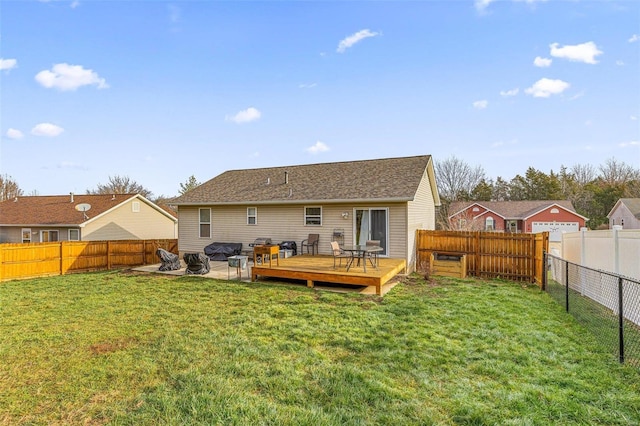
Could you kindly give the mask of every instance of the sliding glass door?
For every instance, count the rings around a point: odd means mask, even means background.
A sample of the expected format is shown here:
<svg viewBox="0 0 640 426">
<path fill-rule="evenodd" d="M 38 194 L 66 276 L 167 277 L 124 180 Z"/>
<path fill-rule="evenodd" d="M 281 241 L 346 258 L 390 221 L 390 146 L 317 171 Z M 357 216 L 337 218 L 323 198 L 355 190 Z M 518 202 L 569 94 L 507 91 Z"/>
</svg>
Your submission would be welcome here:
<svg viewBox="0 0 640 426">
<path fill-rule="evenodd" d="M 354 219 L 354 230 L 355 244 L 366 244 L 366 240 L 379 240 L 381 247 L 385 250 L 379 255 L 387 255 L 388 251 L 387 245 L 388 237 L 388 209 L 384 208 L 366 208 L 355 210 Z"/>
</svg>

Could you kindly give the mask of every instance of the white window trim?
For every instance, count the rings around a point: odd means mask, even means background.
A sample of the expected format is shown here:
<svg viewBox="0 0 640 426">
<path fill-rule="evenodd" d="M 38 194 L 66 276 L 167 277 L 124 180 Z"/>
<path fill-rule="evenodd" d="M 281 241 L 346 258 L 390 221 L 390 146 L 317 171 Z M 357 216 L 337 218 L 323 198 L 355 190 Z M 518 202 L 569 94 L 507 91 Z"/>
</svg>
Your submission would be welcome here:
<svg viewBox="0 0 640 426">
<path fill-rule="evenodd" d="M 21 239 L 22 243 L 34 242 L 33 241 L 33 234 L 31 228 L 22 228 L 21 231 Z M 27 231 L 29 235 L 29 239 L 27 242 L 24 238 L 25 231 L 26 233 Z"/>
<path fill-rule="evenodd" d="M 495 229 L 495 220 L 493 217 L 489 216 L 485 218 L 485 230 L 488 231 L 494 231 Z M 490 227 L 489 225 L 490 223 Z"/>
<path fill-rule="evenodd" d="M 304 209 L 304 226 L 311 226 L 315 227 L 318 226 L 322 226 L 323 218 L 323 213 L 322 206 L 305 206 Z M 320 209 L 320 213 L 318 217 L 318 215 L 308 215 L 307 213 L 307 209 Z M 308 219 L 312 218 L 316 218 L 319 217 L 319 222 L 318 224 L 312 223 L 308 223 Z"/>
<path fill-rule="evenodd" d="M 80 229 L 74 228 L 68 230 L 68 240 L 71 241 L 80 241 Z M 71 233 L 76 230 L 78 238 L 76 239 L 72 239 L 71 237 Z"/>
<path fill-rule="evenodd" d="M 256 207 L 247 207 L 247 225 L 257 225 L 258 223 L 258 208 Z M 250 223 L 250 219 L 252 216 L 255 220 L 254 223 Z M 250 210 L 253 209 L 254 213 L 253 215 L 250 214 Z"/>
<path fill-rule="evenodd" d="M 139 212 L 140 212 L 140 202 L 138 201 L 133 201 L 132 204 L 132 212 L 136 213 Z"/>
<path fill-rule="evenodd" d="M 211 208 L 199 208 L 198 211 L 198 225 L 199 223 L 198 230 L 199 238 L 211 238 L 212 229 L 212 225 Z M 203 222 L 202 223 L 201 218 L 202 220 L 201 211 L 208 210 L 209 214 L 209 222 Z M 201 226 L 203 225 L 205 224 L 209 225 L 209 235 L 207 236 L 203 236 L 202 233 Z"/>
</svg>

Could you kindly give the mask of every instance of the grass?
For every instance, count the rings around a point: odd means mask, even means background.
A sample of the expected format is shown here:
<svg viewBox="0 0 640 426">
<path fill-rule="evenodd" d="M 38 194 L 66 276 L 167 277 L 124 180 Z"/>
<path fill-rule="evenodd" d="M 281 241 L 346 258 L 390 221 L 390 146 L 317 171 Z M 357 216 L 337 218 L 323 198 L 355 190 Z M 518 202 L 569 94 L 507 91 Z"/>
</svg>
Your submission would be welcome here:
<svg viewBox="0 0 640 426">
<path fill-rule="evenodd" d="M 616 363 L 614 356 L 546 294 L 535 287 L 500 281 L 440 279 L 428 281 L 413 275 L 383 298 L 318 291 L 295 285 L 228 282 L 196 277 L 174 277 L 128 273 L 124 271 L 64 276 L 0 284 L 0 424 L 179 425 L 187 424 L 288 425 L 496 425 L 631 425 L 640 424 L 640 370 Z"/>
</svg>

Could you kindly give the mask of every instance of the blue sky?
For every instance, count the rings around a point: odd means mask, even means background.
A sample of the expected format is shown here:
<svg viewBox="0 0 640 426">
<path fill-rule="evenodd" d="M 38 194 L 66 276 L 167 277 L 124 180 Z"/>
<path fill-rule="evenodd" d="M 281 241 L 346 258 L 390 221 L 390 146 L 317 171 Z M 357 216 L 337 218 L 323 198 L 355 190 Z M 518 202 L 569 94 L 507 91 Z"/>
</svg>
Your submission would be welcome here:
<svg viewBox="0 0 640 426">
<path fill-rule="evenodd" d="M 109 176 L 126 176 L 152 191 L 154 196 L 174 196 L 192 174 L 201 183 L 227 170 L 430 154 L 436 162 L 454 157 L 484 169 L 488 177 L 510 179 L 532 167 L 547 173 L 577 164 L 598 166 L 611 157 L 640 168 L 640 2 L 630 1 L 320 1 L 56 1 L 1 0 L 0 5 L 0 174 L 11 176 L 27 194 L 47 195 L 85 192 L 109 181 Z"/>
</svg>

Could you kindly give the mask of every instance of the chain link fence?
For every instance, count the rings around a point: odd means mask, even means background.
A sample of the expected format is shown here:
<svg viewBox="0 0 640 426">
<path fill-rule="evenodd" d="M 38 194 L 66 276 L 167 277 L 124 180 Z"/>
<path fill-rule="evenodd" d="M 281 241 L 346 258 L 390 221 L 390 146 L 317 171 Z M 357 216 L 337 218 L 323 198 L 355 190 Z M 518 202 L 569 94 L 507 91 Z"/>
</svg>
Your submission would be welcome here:
<svg viewBox="0 0 640 426">
<path fill-rule="evenodd" d="M 619 362 L 640 366 L 640 281 L 612 273 L 581 266 L 546 253 L 546 263 L 549 269 L 544 287 L 546 292 L 594 334 L 599 341 L 612 349 L 618 356 Z"/>
</svg>

